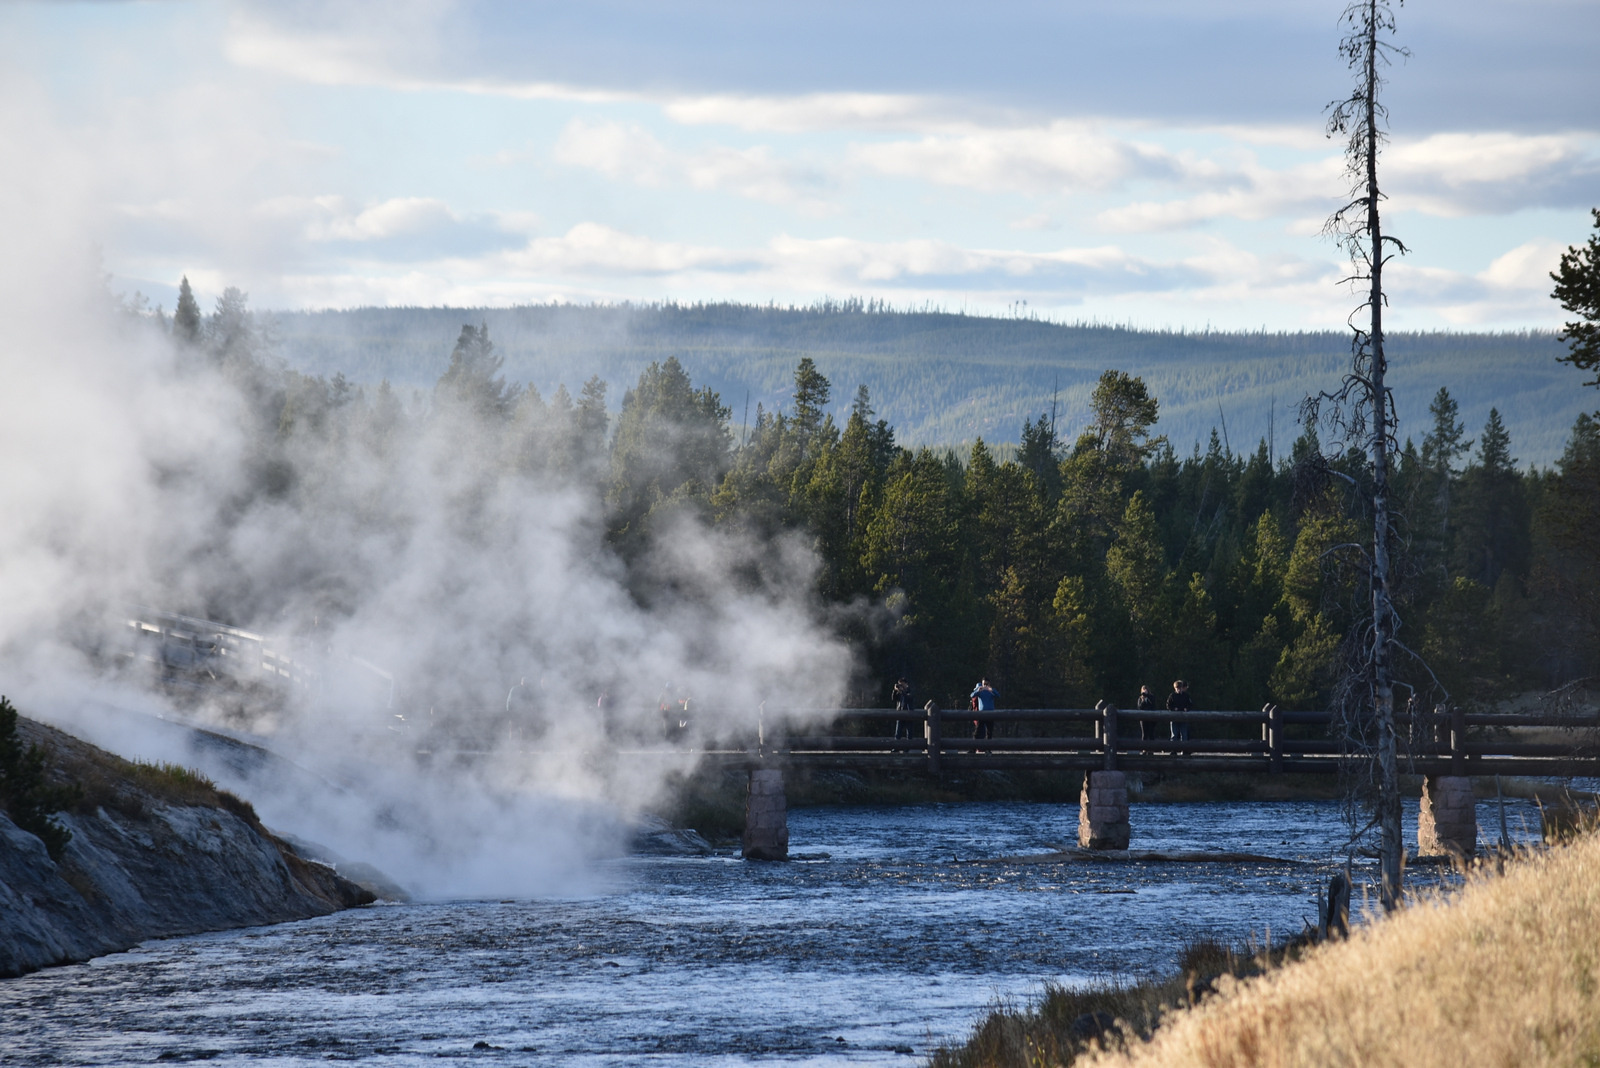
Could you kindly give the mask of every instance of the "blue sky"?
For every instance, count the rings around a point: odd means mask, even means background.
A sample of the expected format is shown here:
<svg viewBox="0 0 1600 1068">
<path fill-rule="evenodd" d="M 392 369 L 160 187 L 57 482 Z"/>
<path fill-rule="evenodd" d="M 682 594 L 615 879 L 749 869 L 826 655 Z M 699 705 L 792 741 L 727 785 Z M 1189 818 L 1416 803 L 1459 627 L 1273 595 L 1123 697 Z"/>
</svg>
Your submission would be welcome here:
<svg viewBox="0 0 1600 1068">
<path fill-rule="evenodd" d="M 1336 248 L 1318 230 L 1344 188 L 1338 144 L 1323 137 L 1323 107 L 1351 85 L 1336 52 L 1340 3 L 1132 0 L 1117 3 L 447 3 L 426 3 L 68 3 L 0 5 L 0 134 L 12 159 L 58 170 L 114 283 L 170 303 L 175 278 L 187 272 L 204 299 L 235 283 L 260 307 L 728 299 L 798 303 L 848 294 L 991 313 L 1025 307 L 1048 317 L 1164 327 L 1336 328 L 1352 306 Z M 1562 0 L 1432 2 L 1401 7 L 1399 40 L 1413 55 L 1388 73 L 1393 141 L 1383 161 L 1391 228 L 1415 250 L 1392 273 L 1390 324 L 1406 329 L 1557 327 L 1548 274 L 1564 246 L 1583 240 L 1600 196 L 1600 4 Z"/>
</svg>

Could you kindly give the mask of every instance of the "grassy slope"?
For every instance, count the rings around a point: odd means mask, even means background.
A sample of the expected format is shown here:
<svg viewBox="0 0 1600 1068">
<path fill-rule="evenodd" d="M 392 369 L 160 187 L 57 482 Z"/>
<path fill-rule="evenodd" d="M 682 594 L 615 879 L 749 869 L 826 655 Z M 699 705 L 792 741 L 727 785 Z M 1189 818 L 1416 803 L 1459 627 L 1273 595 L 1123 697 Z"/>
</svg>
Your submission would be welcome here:
<svg viewBox="0 0 1600 1068">
<path fill-rule="evenodd" d="M 199 772 L 171 763 L 158 764 L 129 761 L 40 722 L 19 717 L 18 734 L 24 745 L 37 744 L 47 752 L 47 778 L 55 785 L 77 790 L 75 811 L 89 816 L 102 807 L 133 816 L 143 816 L 152 804 L 186 805 L 227 809 L 261 831 L 258 819 L 251 804 L 216 786 Z"/>
<path fill-rule="evenodd" d="M 1360 927 L 1349 941 L 1279 954 L 1294 961 L 1242 982 L 1225 977 L 1213 982 L 1218 992 L 1191 1008 L 1171 1009 L 1190 1001 L 1198 976 L 1219 972 L 1248 974 L 1261 964 L 1208 951 L 1216 960 L 1186 960 L 1189 973 L 1163 982 L 1075 991 L 1051 990 L 1040 1004 L 1026 1011 L 998 1011 L 981 1023 L 966 1044 L 937 1052 L 934 1068 L 1091 1064 L 1106 1068 L 1201 1066 L 1205 1068 L 1289 1068 L 1293 1066 L 1356 1065 L 1373 1068 L 1460 1068 L 1467 1065 L 1523 1066 L 1600 1064 L 1600 836 L 1592 832 L 1563 847 L 1525 857 L 1497 876 L 1486 871 L 1457 893 L 1418 901 L 1392 919 Z M 1072 1023 L 1081 1013 L 1111 1012 L 1138 1036 L 1129 1049 L 1102 1051 L 1073 1036 Z"/>
<path fill-rule="evenodd" d="M 1178 1017 L 1148 1044 L 1095 1063 L 1123 1065 L 1203 1065 L 1214 1068 L 1344 1064 L 1373 1066 L 1568 1065 L 1600 1063 L 1600 836 L 1592 833 L 1573 844 L 1514 864 L 1502 878 L 1482 877 L 1456 897 L 1427 899 L 1392 920 L 1364 927 L 1350 942 L 1328 947 L 1303 962 L 1257 979 Z"/>
<path fill-rule="evenodd" d="M 877 409 L 910 445 L 1016 440 L 1024 418 L 1048 411 L 1057 382 L 1060 388 L 1059 426 L 1068 440 L 1083 426 L 1090 391 L 1100 372 L 1111 366 L 1144 376 L 1162 402 L 1161 428 L 1184 453 L 1225 418 L 1232 446 L 1248 451 L 1268 430 L 1268 411 L 1274 409 L 1279 456 L 1296 433 L 1292 406 L 1307 393 L 1334 386 L 1347 361 L 1348 337 L 1336 331 L 1294 334 L 1166 333 L 929 313 L 868 314 L 729 306 L 670 308 L 539 307 L 504 309 L 369 309 L 280 315 L 275 329 L 284 359 L 298 369 L 370 382 L 386 377 L 399 387 L 429 389 L 442 371 L 462 323 L 487 322 L 512 381 L 531 382 L 547 394 L 562 381 L 573 391 L 592 373 L 610 382 L 613 410 L 646 363 L 676 354 L 695 377 L 719 390 L 740 425 L 745 402 L 782 405 L 798 358 L 810 354 L 834 383 L 838 411 L 845 411 L 858 383 L 870 387 Z M 1578 388 L 1583 376 L 1554 359 L 1566 350 L 1550 333 L 1522 334 L 1395 334 L 1390 339 L 1403 432 L 1420 436 L 1428 425 L 1427 402 L 1442 384 L 1456 396 L 1470 434 L 1483 425 L 1490 405 L 1498 406 L 1511 431 L 1515 455 L 1527 462 L 1551 463 L 1577 414 L 1595 407 L 1595 394 Z"/>
<path fill-rule="evenodd" d="M 1334 1065 L 1460 1068 L 1465 1065 L 1595 1065 L 1600 1060 L 1600 838 L 1592 832 L 1570 845 L 1515 862 L 1502 877 L 1484 874 L 1455 896 L 1427 898 L 1387 921 L 1361 927 L 1350 941 L 1309 950 L 1296 962 L 1240 984 L 1222 978 L 1217 995 L 1188 1010 L 1170 1013 L 1148 1042 L 1136 1042 L 1130 1050 L 1093 1053 L 1082 1063 L 1129 1068 L 1146 1065 L 1251 1068 Z M 977 1059 L 952 1053 L 935 1062 L 951 1066 L 1025 1062 L 992 1058 Z M 1139 1023 L 1149 1015 L 1150 988 L 1121 1013 Z M 1183 999 L 1181 979 L 1166 993 L 1169 1002 Z M 998 1036 L 1006 1025 L 991 1018 L 986 1024 Z M 1056 1019 L 1079 1006 L 1055 1006 Z M 1051 1056 L 1038 1063 L 1061 1063 Z"/>
</svg>

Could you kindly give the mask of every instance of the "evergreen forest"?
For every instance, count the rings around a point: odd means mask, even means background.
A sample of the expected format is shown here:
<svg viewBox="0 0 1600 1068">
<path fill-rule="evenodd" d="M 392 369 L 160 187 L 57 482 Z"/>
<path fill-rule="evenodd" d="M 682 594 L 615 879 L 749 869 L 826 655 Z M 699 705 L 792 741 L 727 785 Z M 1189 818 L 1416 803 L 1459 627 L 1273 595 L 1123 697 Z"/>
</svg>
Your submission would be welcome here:
<svg viewBox="0 0 1600 1068">
<path fill-rule="evenodd" d="M 473 511 L 480 487 L 509 485 L 591 501 L 597 536 L 640 600 L 668 596 L 645 562 L 686 518 L 775 555 L 811 550 L 816 611 L 859 652 L 851 701 L 882 706 L 896 677 L 910 678 L 918 699 L 954 706 L 986 675 L 1009 707 L 1085 707 L 1104 697 L 1130 706 L 1142 683 L 1158 694 L 1187 679 L 1199 709 L 1325 708 L 1370 609 L 1359 549 L 1366 520 L 1365 458 L 1318 441 L 1316 427 L 1286 427 L 1287 448 L 1229 442 L 1218 429 L 1192 448 L 1163 436 L 1163 401 L 1140 376 L 1109 367 L 1095 378 L 1077 434 L 1062 435 L 1047 410 L 1024 417 L 1010 449 L 905 447 L 865 386 L 830 381 L 809 356 L 794 364 L 788 404 L 735 419 L 730 402 L 675 355 L 649 363 L 608 411 L 613 388 L 598 377 L 546 391 L 509 381 L 488 325 L 463 324 L 452 350 L 440 351 L 432 389 L 403 395 L 386 381 L 373 386 L 287 368 L 237 289 L 202 316 L 187 285 L 168 330 L 191 358 L 222 368 L 249 400 L 254 461 L 250 493 L 308 513 L 328 513 L 345 530 L 381 530 L 388 521 L 381 493 L 353 494 L 339 472 L 408 464 L 424 437 L 446 440 L 461 490 L 450 501 L 462 523 L 495 521 Z M 1549 690 L 1592 672 L 1600 657 L 1600 420 L 1578 414 L 1553 467 L 1525 466 L 1500 411 L 1469 427 L 1449 388 L 1436 388 L 1423 421 L 1407 424 L 1395 479 L 1401 698 L 1474 707 L 1532 689 Z M 353 575 L 303 575 L 277 589 L 232 594 L 189 607 L 222 618 L 283 612 L 288 585 L 317 589 L 322 611 L 336 613 Z M 759 584 L 760 555 L 733 555 L 727 567 Z"/>
<path fill-rule="evenodd" d="M 1330 330 L 1294 332 L 1135 329 L 1127 326 L 1055 323 L 1033 317 L 1020 307 L 1009 317 L 992 317 L 928 308 L 894 308 L 873 300 L 843 299 L 796 308 L 739 304 L 531 305 L 503 308 L 367 308 L 273 313 L 268 323 L 278 356 L 301 373 L 389 382 L 402 393 L 430 390 L 463 322 L 489 326 L 507 378 L 548 391 L 595 374 L 614 384 L 634 382 L 648 364 L 676 356 L 701 384 L 713 386 L 730 408 L 732 424 L 742 427 L 758 402 L 770 409 L 791 403 L 793 369 L 804 356 L 844 391 L 868 385 L 876 411 L 896 427 L 897 440 L 906 445 L 1016 445 L 1023 420 L 1054 409 L 1060 427 L 1081 427 L 1100 373 L 1111 366 L 1138 373 L 1162 401 L 1162 429 L 1183 451 L 1217 427 L 1226 444 L 1246 448 L 1265 436 L 1275 457 L 1293 436 L 1296 404 L 1342 374 L 1350 356 L 1348 334 Z M 1396 384 L 1396 404 L 1408 419 L 1420 419 L 1438 386 L 1448 384 L 1469 425 L 1481 426 L 1491 406 L 1498 408 L 1525 462 L 1549 465 L 1561 454 L 1566 431 L 1588 401 L 1557 361 L 1566 349 L 1554 331 L 1499 333 L 1391 331 L 1386 343 L 1412 374 Z"/>
</svg>

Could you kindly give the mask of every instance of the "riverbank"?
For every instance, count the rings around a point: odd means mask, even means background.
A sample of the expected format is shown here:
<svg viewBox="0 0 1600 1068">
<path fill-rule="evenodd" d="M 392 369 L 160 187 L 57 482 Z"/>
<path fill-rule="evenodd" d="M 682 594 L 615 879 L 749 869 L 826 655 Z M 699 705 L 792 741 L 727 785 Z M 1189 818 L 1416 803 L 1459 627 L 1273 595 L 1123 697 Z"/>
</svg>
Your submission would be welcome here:
<svg viewBox="0 0 1600 1068">
<path fill-rule="evenodd" d="M 1008 1068 L 1013 1065 L 1183 1066 L 1280 1068 L 1331 1064 L 1455 1068 L 1462 1064 L 1564 1065 L 1594 1063 L 1600 1056 L 1600 928 L 1600 835 L 1590 832 L 1561 847 L 1525 853 L 1500 873 L 1481 865 L 1463 889 L 1446 894 L 1427 891 L 1396 916 L 1359 926 L 1348 941 L 1279 950 L 1270 955 L 1186 954 L 1176 975 L 1163 981 L 1051 991 L 1030 1009 L 997 1009 L 982 1021 L 965 1043 L 940 1049 L 931 1057 L 932 1068 Z"/>
<path fill-rule="evenodd" d="M 18 717 L 15 738 L 21 750 L 37 745 L 44 756 L 44 784 L 70 798 L 70 807 L 53 818 L 70 837 L 52 850 L 38 835 L 22 829 L 8 811 L 0 811 L 0 976 L 10 976 L 127 949 L 149 939 L 310 918 L 374 901 L 374 894 L 326 865 L 309 861 L 261 825 L 250 805 L 183 767 L 131 763 L 44 724 Z"/>
</svg>

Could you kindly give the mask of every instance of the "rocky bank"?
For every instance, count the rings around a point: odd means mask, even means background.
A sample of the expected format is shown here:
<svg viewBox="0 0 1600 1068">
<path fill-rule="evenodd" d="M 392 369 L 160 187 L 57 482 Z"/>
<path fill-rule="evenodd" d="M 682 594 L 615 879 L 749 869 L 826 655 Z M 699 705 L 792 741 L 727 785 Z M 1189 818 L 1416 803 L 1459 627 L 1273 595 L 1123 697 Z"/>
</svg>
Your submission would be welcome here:
<svg viewBox="0 0 1600 1068">
<path fill-rule="evenodd" d="M 0 976 L 10 976 L 130 948 L 148 939 L 303 919 L 374 901 L 374 895 L 325 864 L 306 860 L 262 826 L 248 804 L 179 769 L 131 764 L 50 727 L 20 719 L 18 737 L 48 749 L 51 777 L 80 791 L 80 802 L 57 818 L 72 834 L 58 861 L 51 858 L 44 843 L 0 813 Z"/>
</svg>

